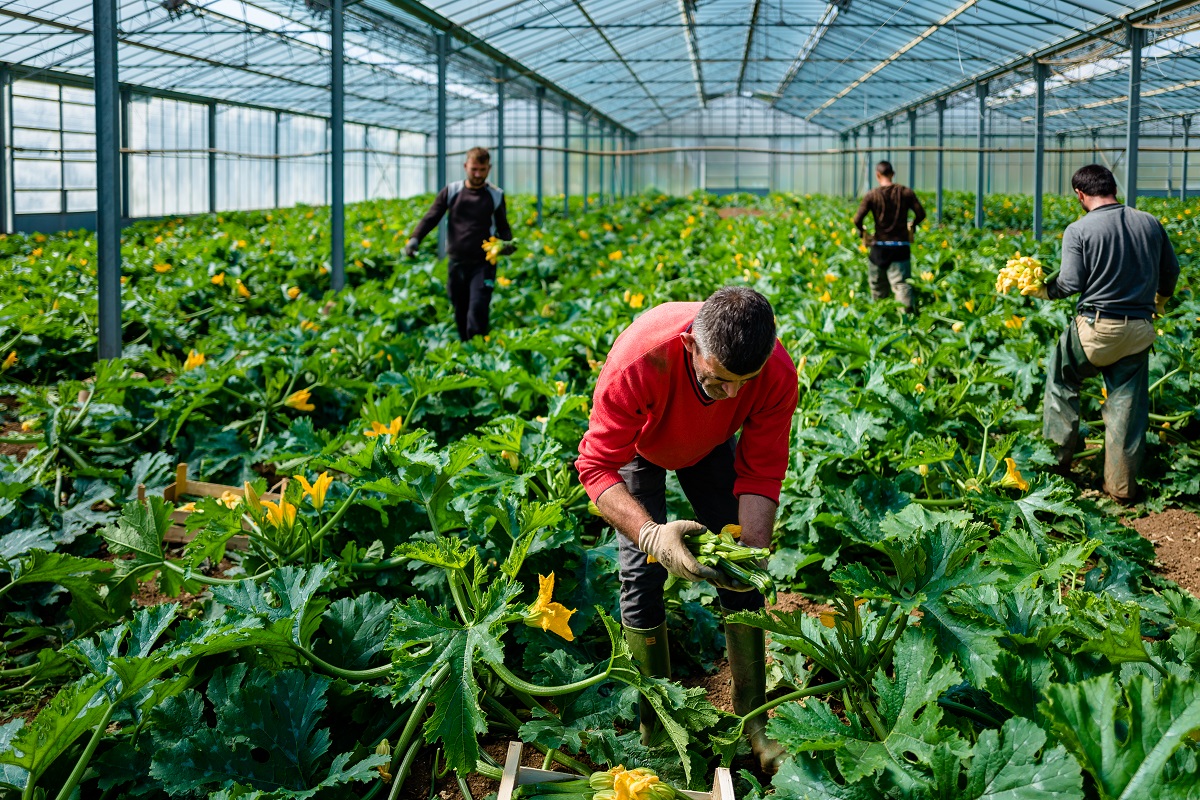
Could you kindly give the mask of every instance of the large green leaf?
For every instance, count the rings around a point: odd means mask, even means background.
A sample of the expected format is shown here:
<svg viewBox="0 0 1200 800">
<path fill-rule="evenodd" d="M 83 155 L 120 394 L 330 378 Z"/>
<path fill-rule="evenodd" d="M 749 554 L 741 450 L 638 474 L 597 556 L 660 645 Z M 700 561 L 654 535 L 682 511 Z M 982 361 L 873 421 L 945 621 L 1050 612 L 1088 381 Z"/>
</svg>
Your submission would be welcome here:
<svg viewBox="0 0 1200 800">
<path fill-rule="evenodd" d="M 83 558 L 66 554 L 36 549 L 4 565 L 10 570 L 10 583 L 4 588 L 40 583 L 54 583 L 70 591 L 71 599 L 68 612 L 81 630 L 91 630 L 97 623 L 111 620 L 114 616 L 105 606 L 99 592 L 107 574 L 113 570 L 113 564 L 97 559 Z"/>
<path fill-rule="evenodd" d="M 328 654 L 332 663 L 351 670 L 365 669 L 379 652 L 384 649 L 390 628 L 389 621 L 395 604 L 372 592 L 351 597 L 342 598 L 332 603 L 324 613 L 322 627 L 328 641 L 316 650 L 321 654 Z"/>
<path fill-rule="evenodd" d="M 1128 682 L 1123 693 L 1112 675 L 1103 675 L 1094 679 L 1070 685 L 1053 685 L 1048 688 L 1043 710 L 1051 723 L 1052 731 L 1092 777 L 1101 800 L 1140 800 L 1144 798 L 1189 800 L 1196 797 L 1198 786 L 1194 775 L 1172 775 L 1168 766 L 1173 755 L 1189 734 L 1200 729 L 1200 683 L 1168 677 L 1162 679 L 1157 696 L 1150 680 L 1143 675 L 1135 675 Z"/>
<path fill-rule="evenodd" d="M 1016 717 L 1006 721 L 1000 731 L 986 729 L 980 735 L 968 768 L 966 788 L 957 797 L 965 800 L 1083 800 L 1082 777 L 1079 766 L 1062 746 L 1046 747 L 1046 733 L 1032 721 Z"/>
<path fill-rule="evenodd" d="M 323 765 L 332 740 L 328 729 L 320 726 L 329 679 L 289 669 L 275 674 L 259 669 L 251 671 L 244 664 L 219 668 L 209 681 L 207 693 L 215 718 L 215 727 L 207 724 L 204 702 L 195 690 L 167 700 L 152 712 L 154 752 L 149 773 L 172 795 L 231 788 L 240 785 L 274 794 L 278 798 L 309 798 L 323 787 L 379 777 L 371 768 L 387 761 L 387 757 L 373 755 L 346 769 L 349 753 L 341 754 L 329 768 Z"/>
<path fill-rule="evenodd" d="M 1151 657 L 1142 638 L 1141 625 L 1141 609 L 1136 602 L 1123 603 L 1109 595 L 1082 591 L 1072 591 L 1065 596 L 1064 603 L 1071 614 L 1071 625 L 1074 632 L 1083 639 L 1076 652 L 1083 653 L 1097 653 L 1106 657 L 1114 664 L 1129 662 L 1149 662 Z"/>
<path fill-rule="evenodd" d="M 479 754 L 477 737 L 487 732 L 486 721 L 479 705 L 479 685 L 475 672 L 477 659 L 503 664 L 503 647 L 499 638 L 505 628 L 502 619 L 508 611 L 508 603 L 519 594 L 519 587 L 507 581 L 495 581 L 481 600 L 472 620 L 467 624 L 460 623 L 441 611 L 430 608 L 423 599 L 416 598 L 398 607 L 394 613 L 391 641 L 393 652 L 395 692 L 397 702 L 411 701 L 427 689 L 433 689 L 434 711 L 424 725 L 427 742 L 441 742 L 449 764 L 464 774 L 474 770 Z M 435 681 L 443 667 L 449 669 L 445 677 Z"/>
<path fill-rule="evenodd" d="M 310 604 L 323 584 L 336 570 L 329 561 L 306 568 L 283 567 L 261 582 L 246 580 L 234 584 L 214 587 L 213 594 L 216 599 L 242 615 L 260 618 L 275 630 L 289 634 L 295 644 L 306 645 L 320 615 Z"/>
<path fill-rule="evenodd" d="M 1100 544 L 1099 540 L 1087 540 L 1080 542 L 1065 542 L 1045 541 L 1042 548 L 1029 532 L 1013 528 L 1003 535 L 992 540 L 987 549 L 986 556 L 989 563 L 998 565 L 1006 577 L 1002 587 L 1009 591 L 1041 583 L 1055 585 L 1082 569 L 1093 552 Z"/>
<path fill-rule="evenodd" d="M 104 678 L 92 675 L 86 675 L 58 692 L 50 702 L 40 710 L 32 722 L 16 730 L 0 753 L 0 763 L 6 766 L 3 776 L 5 780 L 18 780 L 22 769 L 36 782 L 78 738 L 95 727 L 103 718 L 110 701 L 102 690 Z"/>
</svg>

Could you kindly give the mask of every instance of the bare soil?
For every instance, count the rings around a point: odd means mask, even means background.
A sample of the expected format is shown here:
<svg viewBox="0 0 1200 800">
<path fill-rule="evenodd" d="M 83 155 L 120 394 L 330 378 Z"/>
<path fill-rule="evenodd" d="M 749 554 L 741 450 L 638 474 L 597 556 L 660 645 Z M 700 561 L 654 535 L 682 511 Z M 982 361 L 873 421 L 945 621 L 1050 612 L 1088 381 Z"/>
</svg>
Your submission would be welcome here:
<svg viewBox="0 0 1200 800">
<path fill-rule="evenodd" d="M 36 447 L 36 443 L 8 443 L 0 442 L 0 455 L 15 457 L 19 461 L 23 461 L 27 454 Z M 0 425 L 0 437 L 28 435 L 28 432 L 23 431 L 19 422 L 11 422 Z"/>
<path fill-rule="evenodd" d="M 1180 509 L 1170 509 L 1126 522 L 1155 545 L 1160 574 L 1177 583 L 1194 596 L 1200 596 L 1200 515 Z"/>
<path fill-rule="evenodd" d="M 761 210 L 741 207 L 731 207 L 727 208 L 720 208 L 716 210 L 720 219 L 726 219 L 734 217 L 747 215 L 752 216 L 764 216 L 765 212 Z"/>
</svg>

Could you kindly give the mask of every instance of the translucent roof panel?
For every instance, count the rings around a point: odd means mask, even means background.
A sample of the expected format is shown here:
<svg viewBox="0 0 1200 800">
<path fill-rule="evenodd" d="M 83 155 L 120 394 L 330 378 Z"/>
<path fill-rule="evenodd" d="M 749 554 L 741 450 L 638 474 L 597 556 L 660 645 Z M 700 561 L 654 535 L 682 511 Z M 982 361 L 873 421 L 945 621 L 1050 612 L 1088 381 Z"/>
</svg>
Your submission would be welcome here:
<svg viewBox="0 0 1200 800">
<path fill-rule="evenodd" d="M 779 109 L 835 131 L 849 130 L 1006 66 L 1016 70 L 1035 53 L 1069 42 L 1092 30 L 1104 29 L 1106 38 L 1132 13 L 1148 19 L 1179 12 L 1188 3 L 1104 0 L 731 0 L 431 0 L 424 4 L 454 24 L 523 62 L 632 129 L 643 130 L 705 104 L 709 99 L 733 94 L 763 99 Z"/>
</svg>

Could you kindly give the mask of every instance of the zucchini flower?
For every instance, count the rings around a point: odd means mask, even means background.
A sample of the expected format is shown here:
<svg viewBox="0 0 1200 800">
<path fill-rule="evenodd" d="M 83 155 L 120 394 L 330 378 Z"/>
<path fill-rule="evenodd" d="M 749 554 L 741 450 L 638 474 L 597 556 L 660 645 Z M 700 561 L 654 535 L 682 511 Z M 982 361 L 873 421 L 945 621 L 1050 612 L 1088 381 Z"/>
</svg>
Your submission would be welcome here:
<svg viewBox="0 0 1200 800">
<path fill-rule="evenodd" d="M 9 353 L 0 366 L 0 372 L 6 371 L 16 365 L 18 361 L 18 357 L 15 350 Z"/>
<path fill-rule="evenodd" d="M 267 518 L 271 525 L 281 532 L 290 531 L 295 522 L 297 507 L 281 497 L 279 505 L 265 500 L 261 504 L 266 511 Z"/>
<path fill-rule="evenodd" d="M 483 243 L 482 247 L 485 252 L 485 260 L 492 265 L 496 265 L 500 254 L 504 246 L 504 242 L 493 235 Z"/>
<path fill-rule="evenodd" d="M 1021 474 L 1017 467 L 1013 458 L 1009 457 L 1005 458 L 1006 468 L 1006 474 L 1000 479 L 999 484 L 1001 487 L 1009 489 L 1016 488 L 1023 492 L 1029 490 L 1029 482 L 1023 479 Z"/>
<path fill-rule="evenodd" d="M 643 768 L 625 770 L 622 766 L 604 773 L 594 773 L 590 782 L 593 787 L 598 783 L 602 785 L 611 782 L 611 788 L 602 788 L 596 791 L 593 800 L 672 800 L 675 796 L 675 792 L 669 785 L 662 783 L 652 770 Z"/>
<path fill-rule="evenodd" d="M 203 365 L 206 361 L 206 357 L 204 353 L 191 349 L 183 366 L 183 371 L 189 371 Z"/>
<path fill-rule="evenodd" d="M 284 405 L 299 411 L 313 411 L 316 407 L 308 402 L 311 396 L 310 390 L 306 389 L 301 389 L 288 396 L 284 401 Z"/>
<path fill-rule="evenodd" d="M 375 438 L 384 435 L 394 436 L 399 434 L 403 428 L 403 418 L 398 416 L 394 418 L 389 425 L 385 425 L 377 421 L 371 421 L 371 430 L 366 431 L 364 434 L 367 438 Z"/>
<path fill-rule="evenodd" d="M 528 608 L 524 623 L 529 626 L 556 633 L 568 641 L 573 641 L 574 636 L 569 626 L 569 618 L 576 611 L 556 602 L 551 602 L 554 584 L 554 572 L 547 577 L 539 575 L 539 591 L 537 599 Z"/>
<path fill-rule="evenodd" d="M 311 485 L 304 475 L 295 475 L 294 477 L 301 485 L 305 496 L 310 496 L 315 509 L 320 511 L 324 505 L 326 493 L 333 480 L 326 471 L 320 474 Z"/>
</svg>

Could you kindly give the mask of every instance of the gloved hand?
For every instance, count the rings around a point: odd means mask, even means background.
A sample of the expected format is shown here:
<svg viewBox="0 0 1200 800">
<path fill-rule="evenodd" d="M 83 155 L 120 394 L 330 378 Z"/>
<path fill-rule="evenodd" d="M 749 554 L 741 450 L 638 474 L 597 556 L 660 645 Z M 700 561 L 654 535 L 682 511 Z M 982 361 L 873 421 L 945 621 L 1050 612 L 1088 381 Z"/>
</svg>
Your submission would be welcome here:
<svg viewBox="0 0 1200 800">
<path fill-rule="evenodd" d="M 419 241 L 414 237 L 409 239 L 405 246 L 404 251 L 405 256 L 411 258 L 416 256 L 419 245 Z"/>
<path fill-rule="evenodd" d="M 704 526 L 694 521 L 680 520 L 665 524 L 659 524 L 649 519 L 639 530 L 639 549 L 659 563 L 672 575 L 691 581 L 707 580 L 722 588 L 730 588 L 733 580 L 717 569 L 701 564 L 690 551 L 682 537 L 706 530 Z"/>
<path fill-rule="evenodd" d="M 1155 298 L 1155 309 L 1157 317 L 1163 317 L 1166 313 L 1166 305 L 1171 296 L 1163 296 L 1156 293 Z"/>
<path fill-rule="evenodd" d="M 500 255 L 504 256 L 508 256 L 513 254 L 517 249 L 517 245 L 510 242 L 503 247 L 500 252 Z"/>
<path fill-rule="evenodd" d="M 1050 300 L 1046 287 L 1044 285 L 1036 289 L 1027 289 L 1022 291 L 1022 295 L 1032 297 L 1043 300 Z"/>
</svg>

